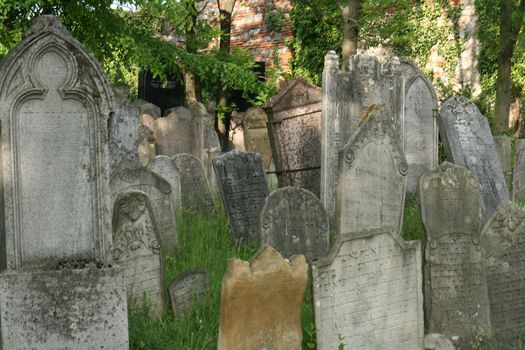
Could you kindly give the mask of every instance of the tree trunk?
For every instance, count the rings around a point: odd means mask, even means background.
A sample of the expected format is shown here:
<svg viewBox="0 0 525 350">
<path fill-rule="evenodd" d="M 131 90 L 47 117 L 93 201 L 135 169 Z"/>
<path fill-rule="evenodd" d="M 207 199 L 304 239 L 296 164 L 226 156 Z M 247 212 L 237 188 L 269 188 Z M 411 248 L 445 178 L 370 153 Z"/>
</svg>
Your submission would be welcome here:
<svg viewBox="0 0 525 350">
<path fill-rule="evenodd" d="M 342 16 L 342 60 L 343 70 L 347 71 L 350 57 L 357 52 L 358 34 L 358 24 L 360 5 L 360 0 L 343 0 L 346 2 L 340 3 L 340 7 Z"/>
<path fill-rule="evenodd" d="M 515 46 L 523 21 L 523 13 L 525 10 L 525 0 L 521 0 L 517 9 L 517 15 L 513 24 L 513 0 L 501 0 L 500 27 L 500 37 L 499 41 L 500 50 L 498 56 L 498 70 L 496 84 L 496 94 L 494 114 L 494 135 L 500 134 L 508 130 L 509 114 L 511 99 L 511 85 L 512 87 L 511 72 L 512 64 L 511 62 Z"/>
</svg>

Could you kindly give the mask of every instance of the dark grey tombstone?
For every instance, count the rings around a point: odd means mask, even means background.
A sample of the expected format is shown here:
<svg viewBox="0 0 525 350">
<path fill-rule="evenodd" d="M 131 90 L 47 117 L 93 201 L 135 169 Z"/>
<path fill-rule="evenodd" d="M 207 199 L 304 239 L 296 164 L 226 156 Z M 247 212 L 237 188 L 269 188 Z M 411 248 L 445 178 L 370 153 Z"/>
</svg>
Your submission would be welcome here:
<svg viewBox="0 0 525 350">
<path fill-rule="evenodd" d="M 246 243 L 257 240 L 257 223 L 259 215 L 265 199 L 269 192 L 261 157 L 259 154 L 234 150 L 218 157 L 213 160 L 213 165 L 217 181 L 225 210 L 228 216 L 231 231 L 235 239 L 242 243 Z"/>
<path fill-rule="evenodd" d="M 293 255 L 304 254 L 309 262 L 316 260 L 326 255 L 329 247 L 329 220 L 324 206 L 314 194 L 304 189 L 295 187 L 285 187 L 272 192 L 266 199 L 261 211 L 259 222 L 259 232 L 261 244 L 269 244 L 282 254 L 286 259 Z"/>
<path fill-rule="evenodd" d="M 316 86 L 310 84 L 303 78 L 298 78 L 287 82 L 281 89 L 264 107 L 268 117 L 267 129 L 277 176 L 280 187 L 289 186 L 300 187 L 308 190 L 319 197 L 320 193 L 321 138 L 321 90 Z M 245 138 L 245 142 L 250 141 Z"/>
<path fill-rule="evenodd" d="M 456 337 L 463 346 L 477 339 L 491 337 L 490 317 L 486 276 L 484 271 L 480 240 L 480 190 L 478 181 L 470 171 L 460 166 L 445 162 L 432 171 L 427 172 L 420 178 L 420 191 L 421 213 L 427 236 L 425 259 L 425 314 L 428 333 L 440 333 L 450 338 Z"/>
<path fill-rule="evenodd" d="M 481 243 L 487 278 L 489 300 L 490 304 L 490 314 L 493 334 L 498 343 L 506 343 L 513 346 L 516 338 L 523 335 L 525 328 L 525 227 L 525 211 L 517 205 L 509 201 L 505 201 L 500 204 L 487 223 L 481 234 Z"/>
<path fill-rule="evenodd" d="M 134 189 L 143 191 L 147 194 L 152 206 L 153 214 L 160 234 L 162 250 L 164 256 L 169 256 L 174 255 L 178 242 L 176 226 L 175 207 L 173 200 L 171 186 L 168 181 L 151 171 L 125 159 L 119 163 L 116 169 L 112 174 L 110 183 L 112 200 L 115 201 L 120 193 Z"/>
<path fill-rule="evenodd" d="M 191 312 L 191 307 L 197 303 L 202 302 L 208 293 L 208 275 L 206 270 L 201 268 L 195 268 L 197 269 L 192 269 L 185 272 L 176 278 L 171 284 L 169 288 L 169 294 L 171 301 L 173 313 L 176 316 L 182 317 Z"/>
<path fill-rule="evenodd" d="M 481 225 L 485 224 L 488 218 L 503 200 L 508 200 L 509 196 L 502 169 L 488 122 L 486 117 L 481 114 L 475 105 L 463 96 L 454 96 L 443 103 L 438 121 L 441 136 L 448 160 L 471 171 L 477 179 L 480 185 L 481 197 Z"/>
<path fill-rule="evenodd" d="M 201 214 L 199 215 L 208 216 L 214 211 L 214 204 L 213 199 L 201 161 L 196 157 L 190 154 L 182 153 L 172 158 L 172 161 L 180 175 L 182 209 Z"/>
</svg>

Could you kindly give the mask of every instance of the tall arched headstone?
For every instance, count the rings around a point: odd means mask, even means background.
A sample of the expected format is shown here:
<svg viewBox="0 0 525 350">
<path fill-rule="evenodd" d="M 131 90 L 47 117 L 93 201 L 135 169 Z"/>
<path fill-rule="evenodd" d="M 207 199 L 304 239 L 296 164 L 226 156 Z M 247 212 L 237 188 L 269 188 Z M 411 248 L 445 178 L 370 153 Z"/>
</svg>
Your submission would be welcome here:
<svg viewBox="0 0 525 350">
<path fill-rule="evenodd" d="M 0 62 L 0 115 L 2 144 L 0 170 L 2 181 L 0 245 L 0 267 L 4 272 L 0 274 L 0 288 L 1 348 L 14 350 L 34 348 L 45 349 L 89 349 L 105 347 L 116 349 L 128 349 L 127 309 L 123 276 L 118 268 L 112 267 L 112 252 L 108 157 L 108 119 L 113 107 L 113 96 L 101 68 L 84 46 L 73 38 L 55 16 L 38 17 L 19 44 Z"/>
</svg>

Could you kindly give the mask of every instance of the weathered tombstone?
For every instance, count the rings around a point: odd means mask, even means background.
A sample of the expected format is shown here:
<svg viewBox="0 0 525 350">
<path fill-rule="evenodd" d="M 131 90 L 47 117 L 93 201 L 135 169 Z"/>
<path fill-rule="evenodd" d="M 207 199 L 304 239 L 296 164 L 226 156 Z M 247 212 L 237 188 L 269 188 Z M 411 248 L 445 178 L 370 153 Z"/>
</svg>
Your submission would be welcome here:
<svg viewBox="0 0 525 350">
<path fill-rule="evenodd" d="M 397 228 L 397 232 L 401 232 L 404 205 L 407 164 L 391 120 L 390 114 L 381 106 L 377 106 L 368 113 L 366 122 L 356 132 L 340 153 L 339 178 L 336 208 L 336 224 L 338 233 L 349 233 L 389 226 Z"/>
<path fill-rule="evenodd" d="M 115 201 L 113 212 L 113 258 L 124 271 L 128 300 L 131 304 L 140 307 L 145 303 L 153 306 L 157 314 L 161 314 L 164 306 L 163 295 L 164 295 L 162 266 L 161 243 L 159 234 L 148 197 L 144 192 L 136 190 L 119 193 Z"/>
<path fill-rule="evenodd" d="M 272 152 L 268 135 L 267 122 L 268 118 L 264 110 L 259 107 L 252 107 L 244 112 L 243 122 L 242 120 L 243 127 L 245 150 L 249 152 L 255 152 L 260 154 L 263 160 L 263 165 L 265 169 L 268 169 L 272 156 Z"/>
<path fill-rule="evenodd" d="M 127 305 L 122 270 L 112 266 L 111 224 L 109 192 L 108 119 L 113 107 L 113 95 L 100 66 L 82 44 L 75 40 L 55 16 L 40 16 L 25 34 L 23 40 L 3 58 L 0 64 L 0 111 L 2 147 L 1 152 L 2 233 L 0 273 L 0 348 L 13 350 L 24 349 L 92 349 L 97 348 L 128 349 Z"/>
<path fill-rule="evenodd" d="M 403 148 L 408 165 L 407 182 L 407 192 L 412 193 L 416 193 L 419 184 L 419 180 L 423 173 L 436 167 L 438 160 L 438 130 L 437 125 L 438 105 L 436 93 L 431 83 L 426 76 L 422 74 L 416 64 L 409 60 L 401 59 L 401 74 L 403 78 L 404 90 L 404 95 L 402 113 L 402 134 L 400 138 L 403 142 Z"/>
<path fill-rule="evenodd" d="M 512 197 L 513 201 L 519 204 L 525 204 L 525 139 L 517 139 L 516 142 L 516 159 L 512 175 Z"/>
<path fill-rule="evenodd" d="M 502 169 L 497 155 L 495 146 L 486 117 L 481 114 L 475 105 L 463 96 L 454 96 L 443 103 L 438 121 L 441 135 L 448 160 L 458 165 L 463 166 L 472 172 L 479 182 L 481 193 L 481 224 L 484 225 L 488 218 L 500 203 L 509 198 Z"/>
<path fill-rule="evenodd" d="M 289 262 L 270 246 L 266 245 L 255 255 L 249 263 L 238 259 L 229 259 L 228 264 L 228 269 L 222 281 L 221 296 L 221 308 L 219 328 L 218 350 L 270 349 L 275 350 L 300 350 L 302 341 L 301 318 L 301 309 L 308 280 L 308 266 L 303 255 L 293 256 Z"/>
<path fill-rule="evenodd" d="M 281 253 L 285 258 L 299 254 L 305 255 L 308 263 L 326 255 L 329 247 L 329 220 L 323 205 L 314 194 L 304 189 L 295 187 L 286 187 L 277 190 L 268 195 L 261 210 L 258 229 L 261 244 L 269 244 Z"/>
<path fill-rule="evenodd" d="M 383 228 L 379 230 L 366 231 L 359 233 L 339 235 L 328 256 L 312 264 L 314 305 L 317 345 L 318 350 L 338 349 L 341 339 L 352 349 L 422 349 L 424 332 L 421 260 L 420 243 L 416 241 L 404 242 L 393 228 Z"/>
<path fill-rule="evenodd" d="M 165 115 L 165 110 L 174 106 L 179 106 L 183 104 L 184 96 L 184 88 L 180 80 L 177 76 L 168 76 L 165 81 L 159 78 L 153 76 L 153 74 L 149 71 L 141 71 L 139 72 L 138 87 L 138 95 L 139 99 L 145 100 L 158 106 L 161 110 L 159 115 Z"/>
<path fill-rule="evenodd" d="M 496 149 L 497 154 L 500 162 L 505 179 L 507 186 L 507 188 L 511 188 L 512 172 L 512 139 L 508 136 L 502 135 L 497 136 L 493 136 Z"/>
<path fill-rule="evenodd" d="M 504 201 L 499 206 L 488 221 L 481 234 L 481 244 L 486 273 L 490 306 L 490 315 L 493 334 L 497 341 L 513 345 L 516 338 L 523 335 L 525 328 L 525 320 L 523 316 L 525 312 L 525 281 L 523 277 L 525 268 L 525 211 L 517 205 L 509 201 Z"/>
<path fill-rule="evenodd" d="M 191 311 L 191 307 L 204 299 L 208 292 L 208 277 L 206 269 L 197 269 L 192 269 L 185 272 L 176 278 L 171 284 L 169 288 L 169 293 L 173 312 L 175 316 L 183 317 Z"/>
<path fill-rule="evenodd" d="M 305 188 L 319 197 L 320 193 L 321 137 L 321 89 L 308 83 L 304 78 L 289 80 L 273 98 L 265 105 L 264 109 L 268 116 L 268 135 L 280 187 L 291 186 Z M 249 144 L 249 140 L 245 138 L 245 144 Z"/>
<path fill-rule="evenodd" d="M 257 241 L 257 223 L 259 215 L 265 199 L 269 192 L 265 177 L 261 156 L 259 154 L 250 152 L 242 152 L 235 150 L 218 157 L 213 160 L 213 165 L 224 207 L 228 217 L 231 231 L 235 239 L 243 243 L 247 243 L 253 241 Z"/>
<path fill-rule="evenodd" d="M 134 189 L 142 191 L 146 193 L 151 203 L 154 218 L 160 235 L 162 252 L 164 256 L 168 256 L 173 255 L 177 247 L 178 242 L 176 226 L 175 211 L 175 206 L 172 199 L 172 189 L 168 181 L 151 171 L 144 168 L 137 164 L 124 159 L 119 164 L 113 173 L 110 181 L 112 200 L 115 201 L 120 193 Z"/>
<path fill-rule="evenodd" d="M 268 184 L 270 192 L 271 191 L 275 191 L 278 187 L 278 180 L 276 175 L 275 166 L 272 158 L 270 161 L 268 169 L 266 173 L 266 180 Z"/>
<path fill-rule="evenodd" d="M 146 167 L 149 163 L 156 155 L 155 138 L 152 130 L 142 124 L 140 127 L 140 132 L 138 150 L 138 162 L 141 166 Z"/>
<path fill-rule="evenodd" d="M 449 337 L 458 337 L 463 345 L 479 337 L 491 337 L 486 277 L 484 273 L 480 240 L 480 192 L 479 183 L 471 172 L 460 166 L 445 162 L 432 171 L 425 173 L 420 180 L 420 189 L 421 213 L 427 236 L 425 260 L 425 313 L 427 328 L 430 333 L 439 333 Z"/>
<path fill-rule="evenodd" d="M 139 114 L 141 115 L 145 115 L 145 114 L 149 116 L 154 120 L 160 117 L 161 117 L 161 108 L 152 103 L 146 101 L 141 99 L 139 99 L 133 102 L 139 109 Z"/>
<path fill-rule="evenodd" d="M 157 150 L 158 154 L 164 155 L 172 157 L 180 153 L 192 153 L 193 137 L 191 125 L 192 116 L 190 110 L 185 107 L 176 107 L 170 114 L 165 117 L 159 118 L 155 120 L 155 125 L 153 129 L 157 145 Z"/>
<path fill-rule="evenodd" d="M 158 155 L 148 164 L 147 169 L 162 177 L 164 179 L 169 183 L 171 187 L 172 201 L 176 209 L 182 207 L 181 188 L 181 181 L 179 172 L 169 157 L 161 155 Z"/>
<path fill-rule="evenodd" d="M 213 199 L 202 164 L 198 158 L 190 154 L 178 154 L 172 158 L 172 161 L 180 175 L 182 208 L 198 213 L 201 215 L 206 216 L 210 215 L 214 209 L 214 204 Z"/>
<path fill-rule="evenodd" d="M 110 172 L 114 170 L 118 164 L 122 159 L 126 158 L 134 162 L 138 162 L 138 154 L 140 133 L 139 118 L 139 110 L 135 105 L 123 97 L 116 98 L 116 107 L 115 111 L 111 116 L 109 122 L 109 150 Z"/>
</svg>

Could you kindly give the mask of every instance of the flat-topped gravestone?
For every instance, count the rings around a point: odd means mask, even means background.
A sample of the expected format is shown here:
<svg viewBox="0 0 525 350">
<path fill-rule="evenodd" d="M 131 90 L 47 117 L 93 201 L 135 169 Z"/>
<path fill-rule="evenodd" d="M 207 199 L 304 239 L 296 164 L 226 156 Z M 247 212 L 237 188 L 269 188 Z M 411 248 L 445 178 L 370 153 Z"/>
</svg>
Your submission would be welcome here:
<svg viewBox="0 0 525 350">
<path fill-rule="evenodd" d="M 221 307 L 218 343 L 218 350 L 270 349 L 275 350 L 298 350 L 302 349 L 301 310 L 308 279 L 308 266 L 303 255 L 293 256 L 290 261 L 286 260 L 270 246 L 266 245 L 262 247 L 250 262 L 237 259 L 229 259 L 228 268 L 221 285 Z"/>
<path fill-rule="evenodd" d="M 171 160 L 180 174 L 181 190 L 182 206 L 184 209 L 192 211 L 204 216 L 210 215 L 214 209 L 214 204 L 213 199 L 206 177 L 202 164 L 198 158 L 190 154 L 178 154 Z"/>
<path fill-rule="evenodd" d="M 322 350 L 338 349 L 341 339 L 352 349 L 373 350 L 419 350 L 423 348 L 423 304 L 420 242 L 416 241 L 404 242 L 393 228 L 384 228 L 380 230 L 366 231 L 349 235 L 341 234 L 327 256 L 312 264 L 314 307 L 317 344 L 317 349 Z"/>
<path fill-rule="evenodd" d="M 146 169 L 125 159 L 121 161 L 112 175 L 110 184 L 111 188 L 112 200 L 115 201 L 120 193 L 134 189 L 142 191 L 146 193 L 151 203 L 153 214 L 160 236 L 162 252 L 164 256 L 168 256 L 173 255 L 177 247 L 178 242 L 176 226 L 175 209 L 172 198 L 172 191 L 171 186 L 167 180 L 149 170 Z"/>
<path fill-rule="evenodd" d="M 509 201 L 505 201 L 500 204 L 487 223 L 481 234 L 481 243 L 487 279 L 490 308 L 490 313 L 493 335 L 499 342 L 503 341 L 513 346 L 515 339 L 522 335 L 525 328 L 525 320 L 523 316 L 525 312 L 525 281 L 523 277 L 525 273 L 525 211 L 517 205 Z"/>
<path fill-rule="evenodd" d="M 24 349 L 94 349 L 103 346 L 114 349 L 128 349 L 127 309 L 122 271 L 112 265 L 112 251 L 109 189 L 108 122 L 113 109 L 113 94 L 99 65 L 82 44 L 75 40 L 55 16 L 42 16 L 37 18 L 20 43 L 7 54 L 0 63 L 0 115 L 2 144 L 0 161 L 2 224 L 2 240 L 0 258 L 0 318 L 0 348 L 13 350 Z"/>
<path fill-rule="evenodd" d="M 241 242 L 246 243 L 257 240 L 257 223 L 259 215 L 265 199 L 269 192 L 261 157 L 259 154 L 250 152 L 242 152 L 234 150 L 214 159 L 213 164 L 215 173 L 225 210 L 227 214 L 231 231 L 235 239 Z"/>
<path fill-rule="evenodd" d="M 426 322 L 429 333 L 439 333 L 450 337 L 459 337 L 464 345 L 477 337 L 490 337 L 491 333 L 486 278 L 483 267 L 483 259 L 480 242 L 480 190 L 478 181 L 472 173 L 463 167 L 446 162 L 422 176 L 420 182 L 421 217 L 426 230 L 425 295 Z"/>
<path fill-rule="evenodd" d="M 295 187 L 285 187 L 272 192 L 266 199 L 260 215 L 258 229 L 261 244 L 270 244 L 286 258 L 298 254 L 305 255 L 308 263 L 326 255 L 329 247 L 329 220 L 323 205 L 314 194 L 304 189 Z"/>
<path fill-rule="evenodd" d="M 116 101 L 116 108 L 110 119 L 109 128 L 109 149 L 110 173 L 114 170 L 118 164 L 122 159 L 126 158 L 134 162 L 138 162 L 138 151 L 140 135 L 139 114 L 138 108 L 132 103 L 121 95 Z"/>
<path fill-rule="evenodd" d="M 512 175 L 512 200 L 519 204 L 525 204 L 525 139 L 517 139 L 516 142 L 516 159 Z"/>
<path fill-rule="evenodd" d="M 192 153 L 193 147 L 193 139 L 191 123 L 192 118 L 191 111 L 185 107 L 177 107 L 168 115 L 155 120 L 155 125 L 153 129 L 156 141 L 158 154 L 164 155 L 172 157 L 179 153 Z"/>
<path fill-rule="evenodd" d="M 454 96 L 444 102 L 441 108 L 441 116 L 438 120 L 441 135 L 448 160 L 454 163 L 465 167 L 472 172 L 479 182 L 481 194 L 481 224 L 484 225 L 488 218 L 500 203 L 509 198 L 503 172 L 498 157 L 487 119 L 479 111 L 475 105 L 463 96 Z"/>
<path fill-rule="evenodd" d="M 340 153 L 339 179 L 336 206 L 336 217 L 337 233 L 348 233 L 388 226 L 394 227 L 401 233 L 405 193 L 405 177 L 407 173 L 407 164 L 391 120 L 390 115 L 382 106 L 377 106 L 368 113 L 366 122 L 358 130 Z"/>
<path fill-rule="evenodd" d="M 508 136 L 504 135 L 493 136 L 497 154 L 500 162 L 507 186 L 507 188 L 511 188 L 512 172 L 512 138 Z"/>
<path fill-rule="evenodd" d="M 401 73 L 403 78 L 404 88 L 404 104 L 402 112 L 403 127 L 401 140 L 403 141 L 403 148 L 408 165 L 407 180 L 407 192 L 412 193 L 416 193 L 419 184 L 419 180 L 423 173 L 433 169 L 437 166 L 438 156 L 438 132 L 437 123 L 438 107 L 437 96 L 431 83 L 426 76 L 422 74 L 416 64 L 409 60 L 401 59 Z"/>
<path fill-rule="evenodd" d="M 164 304 L 163 297 L 164 293 L 163 282 L 161 246 L 160 238 L 153 215 L 149 199 L 145 192 L 135 190 L 119 193 L 114 203 L 113 218 L 113 259 L 123 268 L 129 304 L 140 308 L 145 303 L 153 306 L 158 314 L 162 313 Z"/>
<path fill-rule="evenodd" d="M 171 301 L 172 309 L 175 316 L 182 317 L 190 313 L 193 305 L 202 301 L 208 293 L 208 278 L 207 271 L 204 269 L 195 268 L 197 269 L 192 269 L 185 272 L 176 278 L 171 284 L 169 288 L 169 294 Z"/>
<path fill-rule="evenodd" d="M 320 193 L 321 137 L 321 89 L 309 83 L 303 78 L 298 78 L 286 82 L 280 87 L 280 91 L 265 104 L 264 109 L 268 115 L 268 135 L 271 147 L 276 171 L 280 187 L 291 186 L 305 188 L 319 197 Z M 250 139 L 245 137 L 245 146 L 249 146 Z M 265 168 L 269 164 L 265 163 Z"/>
<path fill-rule="evenodd" d="M 169 157 L 161 155 L 158 155 L 148 164 L 147 169 L 151 171 L 160 176 L 167 181 L 168 181 L 171 187 L 172 201 L 176 208 L 182 207 L 181 188 L 181 181 L 179 172 Z"/>
</svg>

